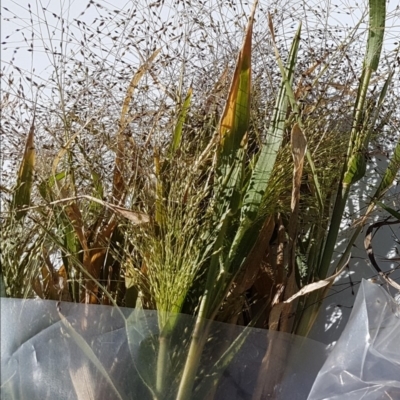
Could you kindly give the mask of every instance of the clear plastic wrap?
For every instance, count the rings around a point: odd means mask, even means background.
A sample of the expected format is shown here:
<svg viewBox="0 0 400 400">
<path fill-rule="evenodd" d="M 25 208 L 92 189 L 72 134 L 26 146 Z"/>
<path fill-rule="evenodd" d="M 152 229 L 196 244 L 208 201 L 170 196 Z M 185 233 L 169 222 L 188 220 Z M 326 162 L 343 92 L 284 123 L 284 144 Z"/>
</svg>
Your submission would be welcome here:
<svg viewBox="0 0 400 400">
<path fill-rule="evenodd" d="M 357 400 L 400 399 L 400 307 L 387 291 L 378 285 L 363 280 L 358 292 L 350 318 L 341 336 L 318 375 L 307 400 Z"/>
<path fill-rule="evenodd" d="M 153 399 L 147 384 L 154 389 L 154 377 L 157 361 L 158 316 L 156 312 L 91 305 L 61 303 L 61 311 L 67 321 L 61 321 L 54 301 L 1 299 L 1 380 L 3 400 L 44 400 L 49 399 L 66 400 Z M 290 361 L 274 359 L 273 366 L 274 370 L 282 373 L 281 385 L 275 386 L 272 398 L 298 400 L 306 399 L 316 375 L 326 359 L 325 345 L 314 341 L 259 329 L 249 329 L 247 337 L 239 351 L 222 374 L 213 398 L 223 400 L 252 399 L 259 380 L 258 376 L 267 347 L 292 349 Z M 216 322 L 211 327 L 208 341 L 203 354 L 193 399 L 203 400 L 202 381 L 207 384 L 208 373 L 221 356 L 221 349 L 225 349 L 242 333 L 244 328 Z M 187 353 L 187 344 L 194 321 L 192 317 L 180 314 L 178 327 L 171 341 L 171 364 L 167 366 L 169 373 L 168 388 L 159 399 L 175 399 L 181 369 Z"/>
<path fill-rule="evenodd" d="M 56 301 L 1 299 L 1 399 L 6 400 L 42 400 L 51 399 L 64 400 L 153 399 L 151 391 L 155 386 L 155 372 L 157 368 L 158 312 L 68 303 L 61 303 L 61 311 L 65 319 L 60 319 Z M 289 359 L 273 357 L 273 369 L 280 377 L 278 385 L 272 388 L 270 394 L 263 397 L 283 400 L 352 399 L 400 399 L 400 332 L 399 307 L 385 290 L 377 285 L 364 281 L 360 287 L 349 323 L 329 357 L 324 345 L 315 341 L 259 329 L 248 329 L 245 342 L 219 378 L 217 389 L 212 398 L 220 400 L 252 399 L 257 390 L 257 385 L 264 384 L 268 377 L 262 375 L 264 358 L 268 349 L 288 349 Z M 211 327 L 208 340 L 204 349 L 192 399 L 201 400 L 205 398 L 203 388 L 208 385 L 211 370 L 220 358 L 222 353 L 245 329 L 241 327 L 214 322 Z M 171 338 L 167 388 L 159 399 L 175 399 L 180 375 L 187 354 L 187 347 L 194 322 L 192 317 L 180 314 L 177 328 Z"/>
</svg>

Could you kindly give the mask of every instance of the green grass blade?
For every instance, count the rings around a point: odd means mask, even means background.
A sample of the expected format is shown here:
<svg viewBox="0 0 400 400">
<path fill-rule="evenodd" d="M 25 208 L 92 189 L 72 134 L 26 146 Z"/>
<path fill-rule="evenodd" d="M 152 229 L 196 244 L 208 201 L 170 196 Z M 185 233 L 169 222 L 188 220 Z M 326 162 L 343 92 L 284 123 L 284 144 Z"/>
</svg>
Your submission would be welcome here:
<svg viewBox="0 0 400 400">
<path fill-rule="evenodd" d="M 39 192 L 43 199 L 47 201 L 54 201 L 54 195 L 52 189 L 56 182 L 57 182 L 65 178 L 67 175 L 66 171 L 62 171 L 53 176 L 52 176 L 48 179 L 41 182 L 38 187 Z"/>
<path fill-rule="evenodd" d="M 251 59 L 252 31 L 255 11 L 257 4 L 257 0 L 253 6 L 252 12 L 250 16 L 243 45 L 238 58 L 225 109 L 221 118 L 219 131 L 220 135 L 220 147 L 218 153 L 216 199 L 217 220 L 223 220 L 222 226 L 218 233 L 210 266 L 208 270 L 206 287 L 201 302 L 190 346 L 178 392 L 177 400 L 190 399 L 196 373 L 199 363 L 199 358 L 204 345 L 207 332 L 207 324 L 205 318 L 210 317 L 215 311 L 211 306 L 215 303 L 214 298 L 220 298 L 226 291 L 226 284 L 231 282 L 225 278 L 224 259 L 225 234 L 230 227 L 230 222 L 233 212 L 237 211 L 239 204 L 238 200 L 241 196 L 241 182 L 243 178 L 243 166 L 250 115 L 251 69 Z"/>
<path fill-rule="evenodd" d="M 367 51 L 365 59 L 365 64 L 366 68 L 370 68 L 371 70 L 376 71 L 378 67 L 383 43 L 385 25 L 386 15 L 386 0 L 369 0 L 369 31 L 367 45 Z"/>
<path fill-rule="evenodd" d="M 277 155 L 282 143 L 285 127 L 285 123 L 288 107 L 288 100 L 287 87 L 285 80 L 287 79 L 289 85 L 292 85 L 297 56 L 300 40 L 301 25 L 300 25 L 294 38 L 289 55 L 286 78 L 283 77 L 276 102 L 272 120 L 267 135 L 266 142 L 263 146 L 252 174 L 248 188 L 244 197 L 241 217 L 242 223 L 247 225 L 249 221 L 254 221 L 257 216 L 261 202 L 262 202 L 276 159 Z"/>
<path fill-rule="evenodd" d="M 378 68 L 384 33 L 386 15 L 385 0 L 370 0 L 369 5 L 369 13 L 370 17 L 369 26 L 369 32 L 362 73 L 353 112 L 353 125 L 350 136 L 346 159 L 343 169 L 341 181 L 339 185 L 330 223 L 328 234 L 326 238 L 320 265 L 317 272 L 319 278 L 324 279 L 327 277 L 338 235 L 342 218 L 350 191 L 351 186 L 364 176 L 366 163 L 365 157 L 365 153 L 370 137 L 362 128 L 364 124 L 362 122 L 365 109 L 366 98 L 372 73 Z M 301 318 L 296 333 L 302 335 L 307 336 L 319 310 L 323 293 L 314 291 L 306 301 L 304 308 L 304 313 Z M 381 185 L 386 186 L 388 181 L 384 176 L 385 183 Z"/>
<path fill-rule="evenodd" d="M 269 303 L 264 303 L 259 312 L 228 347 L 217 362 L 212 367 L 207 376 L 202 379 L 193 397 L 196 400 L 201 400 L 207 398 L 207 396 L 217 384 L 223 373 L 238 353 L 249 336 L 255 324 L 264 312 Z"/>
<path fill-rule="evenodd" d="M 393 183 L 400 169 L 400 139 L 396 146 L 392 157 L 387 168 L 383 177 L 372 199 L 380 200 Z"/>
<path fill-rule="evenodd" d="M 192 95 L 192 88 L 189 88 L 188 92 L 185 99 L 181 110 L 178 116 L 178 120 L 175 128 L 173 137 L 169 152 L 170 159 L 179 147 L 181 142 L 183 126 L 185 122 L 188 111 L 190 107 Z"/>
<path fill-rule="evenodd" d="M 278 150 L 281 146 L 285 129 L 285 120 L 287 112 L 288 102 L 288 91 L 292 84 L 300 38 L 301 25 L 300 24 L 292 44 L 287 67 L 283 75 L 280 92 L 277 101 L 272 123 L 268 132 L 267 142 L 263 147 L 252 174 L 243 203 L 239 228 L 236 233 L 229 251 L 228 259 L 225 263 L 227 269 L 230 273 L 229 278 L 231 283 L 237 274 L 246 258 L 254 243 L 254 238 L 258 236 L 260 230 L 263 224 L 263 220 L 257 218 L 267 185 L 274 166 Z M 215 302 L 214 307 L 219 306 L 219 302 Z"/>
<path fill-rule="evenodd" d="M 164 183 L 164 179 L 165 173 L 170 169 L 173 158 L 181 143 L 182 137 L 183 126 L 185 122 L 188 111 L 190 107 L 192 95 L 192 88 L 189 88 L 188 92 L 180 112 L 179 112 L 177 121 L 171 143 L 167 155 L 167 159 L 161 161 L 161 156 L 158 150 L 155 152 L 154 159 L 155 169 L 157 181 L 156 188 L 156 212 L 155 219 L 159 226 L 163 226 L 165 222 L 165 208 L 164 199 L 169 197 L 169 189 L 170 185 Z"/>
<path fill-rule="evenodd" d="M 365 174 L 366 170 L 366 154 L 361 150 L 355 152 L 351 155 L 349 160 L 347 164 L 347 170 L 344 176 L 343 180 L 343 184 L 347 186 L 352 185 L 361 179 L 362 179 Z"/>
<path fill-rule="evenodd" d="M 296 120 L 303 132 L 305 131 L 300 116 L 300 112 L 292 87 L 290 80 L 288 78 L 279 53 L 278 49 L 276 45 L 273 25 L 272 18 L 271 14 L 269 14 L 269 27 L 270 31 L 273 41 L 274 48 L 279 68 L 284 81 L 287 92 L 287 94 L 290 104 L 295 115 Z M 315 186 L 316 192 L 317 197 L 321 211 L 323 209 L 323 205 L 322 194 L 315 166 L 310 150 L 307 150 L 306 154 L 307 160 L 310 166 L 312 173 L 312 178 Z M 298 29 L 297 35 L 300 36 L 301 24 Z"/>
<path fill-rule="evenodd" d="M 251 72 L 252 34 L 255 6 L 249 20 L 243 44 L 237 60 L 236 66 L 227 99 L 226 105 L 219 124 L 219 146 L 217 154 L 216 182 L 215 209 L 215 220 L 220 219 L 225 212 L 229 209 L 232 216 L 238 211 L 242 198 L 242 189 L 244 174 L 244 169 L 245 151 L 247 144 L 247 132 L 249 127 L 250 111 L 251 89 Z"/>
<path fill-rule="evenodd" d="M 101 175 L 98 173 L 93 169 L 91 169 L 91 174 L 93 185 L 93 197 L 100 199 L 104 199 L 104 188 Z M 90 209 L 94 212 L 99 212 L 102 208 L 102 206 L 95 202 L 91 202 L 90 205 Z"/>
<path fill-rule="evenodd" d="M 219 132 L 220 143 L 217 155 L 218 159 L 217 169 L 216 173 L 217 177 L 216 200 L 216 218 L 219 218 L 226 211 L 227 207 L 231 209 L 232 214 L 236 213 L 241 202 L 242 192 L 241 193 L 244 168 L 244 149 L 247 143 L 247 133 L 249 125 L 250 113 L 251 85 L 251 50 L 252 40 L 253 12 L 250 17 L 243 45 L 238 57 L 227 100 L 225 108 L 220 121 Z"/>
<path fill-rule="evenodd" d="M 385 20 L 385 0 L 370 0 L 369 8 L 370 16 L 369 34 L 364 62 L 364 67 L 359 86 L 356 101 L 354 108 L 353 127 L 351 132 L 347 155 L 347 162 L 333 212 L 332 220 L 325 246 L 323 257 L 321 263 L 319 275 L 320 279 L 325 279 L 327 275 L 340 226 L 341 220 L 349 193 L 351 185 L 361 179 L 365 173 L 366 163 L 365 157 L 366 145 L 365 138 L 359 129 L 363 114 L 367 92 L 371 76 L 372 70 L 377 68 L 376 62 L 380 57 L 381 45 L 378 44 L 383 40 Z"/>
<path fill-rule="evenodd" d="M 377 206 L 378 205 L 383 209 L 386 211 L 395 218 L 400 221 L 400 212 L 397 211 L 387 206 L 381 202 L 377 202 Z"/>
<path fill-rule="evenodd" d="M 383 106 L 383 103 L 385 98 L 387 94 L 387 92 L 391 84 L 395 71 L 393 70 L 391 71 L 390 71 L 388 76 L 380 93 L 379 99 L 373 114 L 372 120 L 370 125 L 373 127 L 375 126 L 376 122 L 377 119 Z"/>
<path fill-rule="evenodd" d="M 343 180 L 343 185 L 345 188 L 361 179 L 365 173 L 365 158 L 363 153 L 367 147 L 370 136 L 360 131 L 360 126 L 362 126 L 362 120 L 365 109 L 366 97 L 372 73 L 377 70 L 379 63 L 384 35 L 386 14 L 386 4 L 385 0 L 369 0 L 369 29 L 366 52 L 363 67 L 363 72 L 361 77 L 354 109 L 354 115 L 353 126 L 348 151 L 348 162 L 346 171 Z"/>
</svg>

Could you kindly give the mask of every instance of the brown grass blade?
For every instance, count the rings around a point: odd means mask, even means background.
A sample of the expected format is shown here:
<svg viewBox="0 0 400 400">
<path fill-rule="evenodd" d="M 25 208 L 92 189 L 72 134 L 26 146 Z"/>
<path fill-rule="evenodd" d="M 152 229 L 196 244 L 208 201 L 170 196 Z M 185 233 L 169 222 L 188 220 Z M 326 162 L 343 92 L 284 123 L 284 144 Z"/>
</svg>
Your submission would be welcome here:
<svg viewBox="0 0 400 400">
<path fill-rule="evenodd" d="M 24 153 L 20 167 L 17 180 L 17 186 L 13 200 L 13 206 L 16 211 L 16 219 L 19 220 L 26 214 L 26 210 L 21 210 L 19 209 L 29 207 L 30 203 L 36 157 L 34 142 L 34 134 L 35 126 L 34 124 L 35 118 L 34 116 L 27 139 Z"/>
<path fill-rule="evenodd" d="M 85 234 L 85 229 L 83 221 L 82 215 L 76 202 L 74 202 L 65 207 L 65 213 L 74 229 L 75 232 L 84 251 L 88 251 L 88 246 Z"/>
<path fill-rule="evenodd" d="M 57 169 L 58 165 L 63 157 L 70 149 L 73 143 L 78 136 L 88 127 L 89 127 L 92 122 L 92 121 L 91 117 L 85 124 L 83 124 L 81 128 L 71 136 L 68 140 L 62 147 L 55 157 L 52 164 L 52 176 L 56 176 L 57 174 Z"/>
<path fill-rule="evenodd" d="M 252 36 L 254 16 L 256 5 L 255 3 L 251 14 L 249 20 L 243 45 L 239 54 L 231 84 L 226 104 L 220 123 L 220 141 L 224 150 L 229 153 L 238 148 L 243 136 L 247 130 L 250 114 L 251 71 Z"/>
<path fill-rule="evenodd" d="M 295 123 L 292 129 L 291 136 L 291 143 L 292 155 L 294 163 L 293 180 L 293 188 L 292 192 L 291 205 L 292 215 L 298 213 L 298 207 L 300 196 L 300 189 L 302 174 L 303 173 L 304 159 L 307 149 L 307 141 L 302 131 L 297 123 Z M 293 216 L 297 221 L 297 214 Z"/>
<path fill-rule="evenodd" d="M 304 295 L 315 291 L 324 288 L 328 289 L 333 283 L 336 278 L 340 275 L 347 266 L 350 259 L 350 254 L 347 261 L 336 273 L 325 279 L 317 282 L 314 282 L 305 286 L 299 291 L 295 294 L 283 302 L 287 304 L 292 302 L 297 298 Z"/>
<path fill-rule="evenodd" d="M 227 65 L 218 79 L 213 88 L 211 92 L 207 98 L 205 102 L 204 109 L 206 113 L 212 112 L 213 111 L 212 106 L 215 105 L 217 99 L 220 94 L 223 93 L 227 85 L 227 80 L 228 76 L 229 68 Z"/>
<path fill-rule="evenodd" d="M 133 97 L 134 91 L 143 76 L 159 53 L 161 49 L 158 49 L 153 53 L 143 65 L 139 67 L 138 71 L 133 76 L 127 90 L 122 107 L 117 138 L 117 146 L 113 180 L 112 201 L 114 204 L 118 204 L 122 199 L 125 185 L 124 180 L 124 172 L 126 136 L 123 134 L 128 124 L 127 117 L 131 101 Z"/>
</svg>

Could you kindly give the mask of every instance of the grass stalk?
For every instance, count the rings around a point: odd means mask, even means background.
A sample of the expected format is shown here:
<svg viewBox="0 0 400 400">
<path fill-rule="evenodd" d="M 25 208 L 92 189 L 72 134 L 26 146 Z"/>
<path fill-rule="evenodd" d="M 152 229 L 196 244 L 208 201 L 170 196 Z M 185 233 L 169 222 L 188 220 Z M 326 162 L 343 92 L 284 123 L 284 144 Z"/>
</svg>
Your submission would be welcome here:
<svg viewBox="0 0 400 400">
<path fill-rule="evenodd" d="M 368 38 L 363 68 L 353 114 L 353 122 L 347 151 L 347 155 L 340 179 L 329 228 L 326 239 L 320 266 L 318 267 L 317 274 L 320 279 L 326 279 L 331 264 L 342 219 L 345 210 L 351 187 L 365 175 L 366 167 L 365 153 L 367 148 L 370 135 L 363 131 L 361 121 L 365 109 L 366 97 L 372 73 L 377 70 L 383 41 L 386 13 L 385 4 L 385 0 L 370 0 L 369 5 L 369 13 L 370 17 Z M 301 317 L 296 333 L 300 335 L 307 336 L 314 322 L 321 305 L 324 291 L 315 291 L 306 300 L 304 308 L 304 312 Z"/>
<path fill-rule="evenodd" d="M 180 381 L 176 400 L 185 400 L 190 399 L 193 388 L 196 375 L 200 361 L 201 355 L 208 336 L 210 325 L 209 321 L 203 317 L 206 311 L 208 298 L 206 292 L 203 296 L 194 328 L 190 345 L 182 375 Z"/>
<path fill-rule="evenodd" d="M 169 337 L 161 333 L 158 341 L 159 343 L 159 347 L 157 357 L 156 385 L 156 392 L 162 399 L 162 395 L 166 390 L 165 386 L 166 382 L 166 376 L 168 372 L 168 366 L 169 344 Z"/>
</svg>

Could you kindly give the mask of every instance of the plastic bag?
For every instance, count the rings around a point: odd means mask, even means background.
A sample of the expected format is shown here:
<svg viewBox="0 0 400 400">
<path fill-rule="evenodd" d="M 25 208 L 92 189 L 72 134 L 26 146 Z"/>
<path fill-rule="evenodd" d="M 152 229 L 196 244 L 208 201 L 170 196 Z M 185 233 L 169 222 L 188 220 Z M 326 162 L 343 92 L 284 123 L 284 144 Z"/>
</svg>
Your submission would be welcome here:
<svg viewBox="0 0 400 400">
<path fill-rule="evenodd" d="M 350 318 L 341 336 L 318 375 L 307 400 L 332 400 L 336 399 L 345 400 L 355 400 L 400 399 L 400 307 L 390 295 L 381 286 L 363 280 L 358 292 Z"/>
<path fill-rule="evenodd" d="M 1 399 L 6 400 L 44 400 L 48 399 L 67 400 L 152 399 L 151 391 L 154 387 L 154 379 L 157 363 L 158 314 L 154 311 L 135 310 L 105 306 L 61 303 L 61 312 L 66 320 L 61 320 L 57 310 L 57 303 L 53 301 L 33 300 L 1 299 Z M 290 360 L 273 359 L 273 368 L 282 374 L 282 380 L 274 388 L 270 398 L 281 399 L 302 400 L 306 399 L 315 378 L 327 356 L 324 344 L 286 334 L 252 328 L 247 331 L 246 340 L 220 377 L 214 398 L 220 400 L 251 399 L 260 381 L 258 376 L 268 347 L 291 349 Z M 225 349 L 244 331 L 243 327 L 214 322 L 211 327 L 209 338 L 203 352 L 192 399 L 204 400 L 202 389 L 208 383 L 209 373 Z M 179 315 L 179 325 L 171 342 L 171 362 L 168 366 L 169 378 L 167 388 L 160 399 L 174 399 L 178 388 L 180 373 L 187 354 L 187 347 L 194 322 L 191 316 Z M 265 381 L 261 373 L 261 382 Z"/>
<path fill-rule="evenodd" d="M 159 333 L 157 312 L 81 304 L 61 303 L 61 310 L 66 319 L 61 321 L 55 301 L 1 299 L 1 396 L 2 400 L 39 399 L 79 400 L 102 399 L 152 399 L 150 390 L 157 367 L 157 340 Z M 349 399 L 400 399 L 400 308 L 386 291 L 377 285 L 362 281 L 350 319 L 340 339 L 328 357 L 325 345 L 311 340 L 259 329 L 248 329 L 245 341 L 221 376 L 214 397 L 222 400 L 251 399 L 256 391 L 265 354 L 269 348 L 284 348 L 290 350 L 289 359 L 273 359 L 273 368 L 283 376 L 279 384 L 273 388 L 270 398 L 286 400 Z M 243 327 L 214 322 L 209 333 L 209 339 L 203 353 L 196 384 L 197 390 L 208 380 L 209 373 L 225 349 L 245 331 Z M 187 347 L 194 322 L 192 317 L 179 314 L 179 323 L 171 344 L 174 356 L 169 366 L 170 380 L 162 399 L 174 399 L 179 383 L 180 372 L 187 354 Z M 194 390 L 193 399 L 202 399 L 201 391 Z"/>
</svg>

